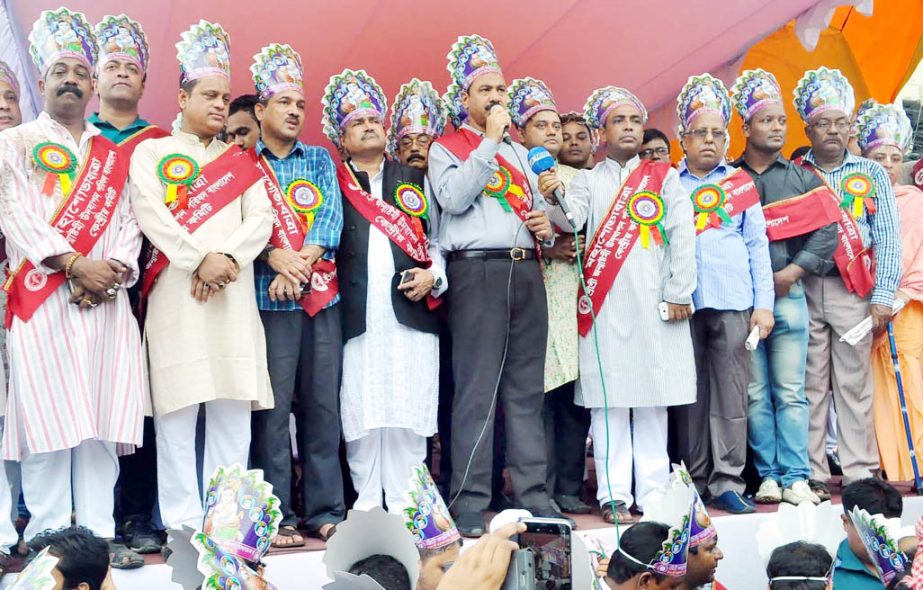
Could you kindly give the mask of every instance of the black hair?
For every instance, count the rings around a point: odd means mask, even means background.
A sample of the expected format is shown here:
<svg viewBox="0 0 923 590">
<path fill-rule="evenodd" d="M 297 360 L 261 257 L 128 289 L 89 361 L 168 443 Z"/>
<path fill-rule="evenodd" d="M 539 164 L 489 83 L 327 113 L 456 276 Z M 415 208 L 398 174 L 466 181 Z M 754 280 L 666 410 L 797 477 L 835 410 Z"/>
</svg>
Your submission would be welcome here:
<svg viewBox="0 0 923 590">
<path fill-rule="evenodd" d="M 886 518 L 896 518 L 901 516 L 903 508 L 903 501 L 901 495 L 894 487 L 883 481 L 872 478 L 865 478 L 851 483 L 843 488 L 842 501 L 844 510 L 848 515 L 856 505 L 873 515 L 881 514 Z"/>
<path fill-rule="evenodd" d="M 567 124 L 574 123 L 586 127 L 588 132 L 592 133 L 592 129 L 590 127 L 583 114 L 575 111 L 560 114 L 560 118 L 562 127 Z"/>
<path fill-rule="evenodd" d="M 902 582 L 906 581 L 908 582 L 912 582 L 912 573 L 908 566 L 908 569 L 902 572 L 898 572 L 897 574 L 886 587 L 886 590 L 900 590 L 908 588 L 910 587 Z"/>
<path fill-rule="evenodd" d="M 648 128 L 644 130 L 642 141 L 642 144 L 645 144 L 653 140 L 658 139 L 662 140 L 669 148 L 670 144 L 670 141 L 664 132 L 656 128 Z"/>
<path fill-rule="evenodd" d="M 179 79 L 179 84 L 180 88 L 188 94 L 191 95 L 193 90 L 198 83 L 198 79 L 190 80 L 186 80 L 183 73 L 181 73 Z"/>
<path fill-rule="evenodd" d="M 796 160 L 799 158 L 804 156 L 811 148 L 811 146 L 801 146 L 792 151 L 789 160 Z"/>
<path fill-rule="evenodd" d="M 232 100 L 229 106 L 229 117 L 240 111 L 244 111 L 250 114 L 253 119 L 256 120 L 255 109 L 255 105 L 259 103 L 259 97 L 254 94 L 245 94 L 239 96 Z"/>
<path fill-rule="evenodd" d="M 667 576 L 655 572 L 646 566 L 639 564 L 626 557 L 622 552 L 628 553 L 633 558 L 644 563 L 650 563 L 661 548 L 671 529 L 667 525 L 650 521 L 646 521 L 634 525 L 620 535 L 620 550 L 616 550 L 612 556 L 606 574 L 617 583 L 622 584 L 634 577 L 645 572 L 650 572 L 659 583 Z"/>
<path fill-rule="evenodd" d="M 785 576 L 799 577 L 797 576 L 824 578 L 829 574 L 832 563 L 832 558 L 825 548 L 818 544 L 801 541 L 797 541 L 776 548 L 771 555 L 766 571 L 769 579 Z M 824 590 L 827 584 L 824 580 L 780 580 L 770 583 L 772 590 Z"/>
<path fill-rule="evenodd" d="M 72 589 L 83 583 L 87 584 L 90 590 L 100 590 L 109 570 L 110 564 L 108 543 L 84 527 L 68 527 L 54 531 L 50 530 L 42 532 L 30 542 L 30 548 L 38 551 L 50 546 L 50 554 L 58 558 L 57 568 L 63 577 L 65 590 Z"/>
<path fill-rule="evenodd" d="M 383 590 L 411 590 L 411 583 L 407 570 L 401 562 L 389 555 L 377 554 L 360 560 L 351 566 L 348 573 L 359 576 L 366 574 L 382 586 Z"/>
</svg>

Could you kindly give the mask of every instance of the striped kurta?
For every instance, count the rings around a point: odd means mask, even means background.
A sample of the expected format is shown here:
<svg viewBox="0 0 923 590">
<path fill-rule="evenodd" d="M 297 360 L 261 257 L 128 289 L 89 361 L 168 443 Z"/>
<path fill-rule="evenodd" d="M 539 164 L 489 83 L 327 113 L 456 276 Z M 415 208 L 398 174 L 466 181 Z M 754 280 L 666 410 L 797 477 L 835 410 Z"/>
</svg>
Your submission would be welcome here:
<svg viewBox="0 0 923 590">
<path fill-rule="evenodd" d="M 598 346 L 607 393 L 604 397 L 593 332 L 579 338 L 579 376 L 575 402 L 588 408 L 609 408 L 659 407 L 688 404 L 696 401 L 696 375 L 689 321 L 665 322 L 660 317 L 658 307 L 661 301 L 688 305 L 696 285 L 695 242 L 692 205 L 687 193 L 681 187 L 677 173 L 671 170 L 666 176 L 662 192 L 666 213 L 663 223 L 670 243 L 665 248 L 652 243 L 646 250 L 639 242 L 632 248 L 597 315 Z M 578 225 L 587 224 L 587 245 L 591 243 L 596 230 L 602 224 L 615 196 L 624 182 L 641 162 L 636 156 L 623 167 L 609 157 L 591 170 L 580 170 L 567 187 L 566 198 Z"/>
<path fill-rule="evenodd" d="M 144 396 L 140 335 L 124 288 L 114 300 L 103 302 L 96 309 L 82 310 L 68 302 L 70 290 L 65 283 L 43 303 L 27 323 L 14 318 L 7 337 L 10 368 L 6 426 L 3 441 L 3 459 L 20 460 L 24 454 L 51 452 L 77 447 L 82 441 L 94 439 L 131 445 L 141 445 Z M 45 173 L 34 165 L 32 153 L 36 144 L 49 140 L 68 147 L 82 163 L 87 156 L 91 137 L 100 134 L 98 129 L 88 123 L 78 145 L 64 127 L 43 112 L 37 120 L 0 132 L 0 227 L 6 237 L 6 249 L 12 270 L 28 259 L 42 272 L 55 272 L 41 264 L 44 259 L 74 251 L 70 244 L 48 223 L 63 198 L 59 182 L 52 197 L 41 194 Z M 97 260 L 117 259 L 130 268 L 127 287 L 135 281 L 142 236 L 132 213 L 126 185 L 114 217 L 87 257 Z"/>
</svg>

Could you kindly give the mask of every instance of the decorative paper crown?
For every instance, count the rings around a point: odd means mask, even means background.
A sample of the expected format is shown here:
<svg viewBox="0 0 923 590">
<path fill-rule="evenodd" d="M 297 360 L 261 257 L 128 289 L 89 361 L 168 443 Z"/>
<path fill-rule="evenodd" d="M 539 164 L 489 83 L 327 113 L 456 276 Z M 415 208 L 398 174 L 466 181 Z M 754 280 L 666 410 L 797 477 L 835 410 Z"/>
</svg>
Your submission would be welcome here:
<svg viewBox="0 0 923 590">
<path fill-rule="evenodd" d="M 657 522 L 671 526 L 668 535 L 663 543 L 661 550 L 657 552 L 651 562 L 643 565 L 660 574 L 679 577 L 685 575 L 687 567 L 687 553 L 690 545 L 692 520 L 694 520 L 694 505 L 696 498 L 695 490 L 684 484 L 668 487 L 659 499 L 647 505 L 643 520 Z M 618 549 L 623 555 L 627 555 L 624 550 Z M 638 561 L 634 557 L 628 556 L 631 560 Z"/>
<path fill-rule="evenodd" d="M 355 118 L 364 116 L 377 115 L 384 121 L 387 110 L 387 101 L 381 88 L 375 80 L 363 70 L 346 69 L 339 74 L 332 76 L 325 90 L 322 100 L 323 112 L 322 117 L 323 131 L 334 144 L 339 145 L 340 130 Z"/>
<path fill-rule="evenodd" d="M 98 63 L 102 65 L 113 59 L 130 61 L 137 65 L 142 71 L 147 71 L 149 60 L 149 45 L 145 34 L 140 24 L 122 14 L 117 16 L 106 15 L 97 25 L 95 31 L 99 50 Z"/>
<path fill-rule="evenodd" d="M 730 119 L 731 111 L 731 104 L 727 89 L 722 81 L 707 73 L 690 77 L 677 98 L 677 113 L 682 131 L 688 129 L 695 117 L 703 113 L 716 113 L 721 116 L 726 127 Z"/>
<path fill-rule="evenodd" d="M 457 131 L 464 123 L 468 116 L 461 99 L 462 89 L 454 81 L 448 88 L 447 92 L 443 95 L 442 99 L 447 111 L 448 118 Z"/>
<path fill-rule="evenodd" d="M 254 62 L 250 67 L 256 90 L 261 100 L 265 100 L 274 95 L 289 90 L 296 90 L 303 93 L 303 68 L 300 56 L 292 47 L 287 44 L 282 45 L 275 43 L 263 48 L 254 58 Z"/>
<path fill-rule="evenodd" d="M 692 478 L 684 464 L 673 465 L 673 472 L 671 478 L 671 483 L 674 487 L 683 486 L 690 488 L 694 496 L 692 518 L 690 526 L 690 547 L 696 547 L 716 537 L 717 532 L 713 525 L 704 503 L 697 491 Z"/>
<path fill-rule="evenodd" d="M 30 54 L 36 66 L 43 75 L 52 64 L 63 58 L 74 58 L 82 61 L 91 69 L 96 62 L 97 52 L 97 44 L 93 29 L 84 14 L 61 7 L 55 11 L 45 10 L 35 22 L 28 38 L 30 45 Z"/>
<path fill-rule="evenodd" d="M 614 86 L 608 86 L 594 90 L 588 99 L 584 107 L 584 116 L 590 126 L 596 129 L 603 127 L 610 111 L 622 105 L 630 105 L 637 109 L 642 115 L 642 122 L 646 123 L 648 116 L 647 110 L 638 98 L 626 89 Z"/>
<path fill-rule="evenodd" d="M 50 545 L 40 552 L 18 576 L 15 582 L 9 586 L 8 590 L 53 590 L 57 584 L 52 574 L 59 560 L 58 558 L 50 554 Z"/>
<path fill-rule="evenodd" d="M 497 55 L 491 42 L 483 37 L 475 34 L 459 36 L 457 40 L 452 46 L 447 56 L 448 61 L 447 68 L 452 80 L 456 83 L 461 90 L 467 90 L 477 77 L 488 73 L 502 73 Z"/>
<path fill-rule="evenodd" d="M 198 531 L 190 540 L 199 553 L 197 568 L 204 578 L 201 588 L 211 590 L 275 590 L 275 586 L 264 580 L 261 575 L 246 565 L 242 559 L 212 538 Z"/>
<path fill-rule="evenodd" d="M 532 116 L 539 112 L 548 110 L 557 112 L 557 107 L 553 95 L 547 85 L 542 81 L 529 77 L 514 80 L 509 89 L 511 121 L 518 127 L 522 128 Z"/>
<path fill-rule="evenodd" d="M 428 81 L 423 81 L 413 78 L 410 82 L 403 84 L 400 88 L 392 107 L 391 123 L 388 136 L 388 149 L 392 155 L 396 154 L 398 141 L 407 133 L 425 133 L 436 139 L 443 134 L 447 118 L 447 110 L 441 98 Z"/>
<path fill-rule="evenodd" d="M 908 568 L 908 562 L 906 557 L 898 548 L 897 532 L 900 528 L 899 519 L 887 519 L 881 514 L 871 515 L 865 510 L 855 506 L 849 514 L 858 534 L 866 548 L 869 557 L 875 565 L 883 584 L 887 586 L 894 577 Z"/>
<path fill-rule="evenodd" d="M 798 83 L 794 91 L 794 104 L 799 114 L 804 121 L 809 121 L 821 113 L 831 110 L 837 110 L 843 112 L 846 116 L 851 116 L 855 107 L 855 99 L 853 89 L 846 77 L 839 70 L 821 67 L 815 70 L 808 70 Z"/>
<path fill-rule="evenodd" d="M 350 510 L 345 521 L 337 525 L 337 532 L 328 542 L 323 558 L 328 578 L 333 578 L 335 572 L 347 572 L 355 563 L 370 556 L 378 554 L 389 555 L 401 563 L 407 571 L 413 588 L 415 588 L 419 573 L 419 552 L 400 515 L 390 514 L 378 506 L 368 511 Z"/>
<path fill-rule="evenodd" d="M 873 102 L 865 108 L 860 109 L 856 125 L 858 134 L 857 138 L 859 145 L 863 152 L 882 145 L 893 145 L 906 154 L 913 145 L 913 131 L 910 121 L 902 107 L 894 104 L 881 104 Z"/>
<path fill-rule="evenodd" d="M 228 552 L 250 562 L 259 562 L 268 551 L 272 540 L 277 533 L 282 516 L 279 499 L 272 494 L 272 485 L 264 480 L 262 470 L 247 470 L 236 464 L 229 467 L 219 466 L 210 480 L 206 495 L 205 510 L 202 532 L 210 537 Z"/>
<path fill-rule="evenodd" d="M 409 505 L 403 512 L 405 524 L 413 536 L 418 549 L 439 549 L 460 540 L 460 535 L 428 469 L 424 463 L 413 468 L 409 484 L 408 500 Z"/>
<path fill-rule="evenodd" d="M 188 82 L 208 76 L 217 75 L 230 79 L 230 37 L 219 24 L 201 20 L 198 24 L 192 26 L 189 30 L 182 33 L 181 40 L 176 45 L 183 81 Z"/>
<path fill-rule="evenodd" d="M 0 81 L 4 82 L 10 85 L 18 98 L 20 95 L 20 87 L 17 76 L 10 66 L 4 61 L 0 60 Z"/>
<path fill-rule="evenodd" d="M 749 121 L 757 111 L 772 104 L 783 105 L 781 88 L 773 74 L 761 69 L 745 70 L 737 79 L 732 89 L 732 99 L 734 108 L 745 122 Z"/>
</svg>

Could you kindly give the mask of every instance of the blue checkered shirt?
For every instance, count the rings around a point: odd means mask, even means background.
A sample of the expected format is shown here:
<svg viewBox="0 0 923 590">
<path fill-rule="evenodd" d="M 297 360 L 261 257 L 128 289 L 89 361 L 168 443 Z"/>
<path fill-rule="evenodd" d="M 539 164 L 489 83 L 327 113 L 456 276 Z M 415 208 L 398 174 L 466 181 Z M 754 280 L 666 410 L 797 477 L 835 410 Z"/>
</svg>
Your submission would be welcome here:
<svg viewBox="0 0 923 590">
<path fill-rule="evenodd" d="M 898 214 L 895 197 L 889 177 L 881 165 L 868 159 L 856 156 L 848 152 L 842 164 L 834 170 L 828 171 L 815 168 L 825 179 L 828 185 L 842 197 L 840 186 L 843 178 L 852 173 L 861 172 L 871 177 L 876 184 L 876 194 L 874 200 L 877 213 L 869 215 L 866 211 L 857 221 L 865 247 L 873 247 L 876 264 L 875 283 L 870 303 L 891 306 L 902 275 L 902 246 Z M 803 157 L 806 162 L 815 164 L 813 149 Z"/>
<path fill-rule="evenodd" d="M 323 204 L 315 213 L 315 219 L 304 241 L 304 245 L 317 245 L 326 248 L 324 258 L 332 260 L 339 245 L 343 224 L 342 200 L 336 176 L 334 163 L 326 149 L 315 146 L 309 146 L 298 140 L 286 158 L 277 158 L 260 139 L 256 145 L 257 152 L 265 157 L 272 167 L 283 192 L 292 181 L 302 179 L 311 181 L 318 187 L 323 195 Z M 259 309 L 265 311 L 290 311 L 303 310 L 297 301 L 282 301 L 272 302 L 268 295 L 268 287 L 277 274 L 265 263 L 258 260 L 255 263 L 255 281 L 257 300 Z M 331 307 L 339 301 L 338 295 L 325 307 Z"/>
</svg>

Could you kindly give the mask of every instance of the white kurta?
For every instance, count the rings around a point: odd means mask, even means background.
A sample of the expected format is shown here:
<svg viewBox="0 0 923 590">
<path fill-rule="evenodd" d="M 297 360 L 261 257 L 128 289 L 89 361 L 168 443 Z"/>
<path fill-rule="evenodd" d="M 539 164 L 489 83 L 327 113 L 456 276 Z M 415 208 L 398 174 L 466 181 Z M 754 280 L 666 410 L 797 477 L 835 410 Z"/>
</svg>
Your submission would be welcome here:
<svg viewBox="0 0 923 590">
<path fill-rule="evenodd" d="M 575 402 L 589 408 L 670 406 L 692 403 L 696 398 L 696 377 L 689 321 L 665 322 L 660 317 L 658 306 L 663 301 L 689 304 L 696 285 L 695 242 L 692 205 L 688 195 L 681 187 L 677 173 L 673 169 L 667 175 L 662 192 L 666 210 L 664 223 L 670 245 L 663 247 L 652 242 L 647 250 L 637 242 L 628 255 L 597 315 L 597 331 L 608 400 L 604 399 L 592 330 L 579 340 L 580 377 Z M 588 231 L 587 246 L 602 222 L 622 184 L 641 162 L 636 156 L 623 167 L 608 157 L 593 169 L 578 172 L 568 187 L 566 197 L 579 226 L 586 220 Z"/>
<path fill-rule="evenodd" d="M 263 183 L 257 182 L 205 222 L 192 235 L 182 228 L 164 203 L 165 187 L 158 175 L 158 164 L 164 156 L 176 153 L 184 154 L 203 167 L 221 155 L 228 145 L 214 139 L 206 148 L 196 136 L 176 130 L 171 137 L 147 140 L 138 145 L 131 158 L 132 202 L 139 224 L 147 237 L 170 261 L 153 286 L 148 298 L 145 337 L 153 410 L 160 416 L 188 406 L 220 399 L 252 401 L 255 409 L 271 408 L 273 403 L 267 368 L 265 338 L 256 303 L 252 262 L 267 244 L 271 230 L 272 211 Z M 209 251 L 231 254 L 240 265 L 239 277 L 205 303 L 196 302 L 191 293 L 192 275 Z"/>
<path fill-rule="evenodd" d="M 396 272 L 389 238 L 374 226 L 370 224 L 368 251 L 368 290 L 366 312 L 366 332 L 346 342 L 344 349 L 341 409 L 344 437 L 346 441 L 358 440 L 376 428 L 407 428 L 422 436 L 432 436 L 437 430 L 438 381 L 439 369 L 439 343 L 437 335 L 415 330 L 397 322 L 391 300 L 392 278 Z M 444 278 L 441 292 L 432 292 L 436 297 L 447 289 L 443 258 L 437 243 L 437 215 L 431 215 L 429 255 L 433 261 L 432 272 Z M 382 170 L 370 179 L 371 195 L 382 200 Z"/>
<path fill-rule="evenodd" d="M 139 330 L 131 311 L 125 289 L 120 290 L 115 300 L 103 302 L 96 309 L 82 310 L 68 302 L 70 291 L 65 283 L 44 302 L 27 323 L 14 318 L 7 337 L 10 368 L 6 426 L 3 447 L 3 458 L 20 461 L 23 453 L 42 453 L 72 448 L 89 439 L 136 445 L 142 444 L 143 376 Z M 82 163 L 88 154 L 90 138 L 101 132 L 88 122 L 78 145 L 66 129 L 43 112 L 35 121 L 0 132 L 0 227 L 6 237 L 6 248 L 12 269 L 29 259 L 42 273 L 55 272 L 41 264 L 44 259 L 74 251 L 67 241 L 48 224 L 63 198 L 59 182 L 52 197 L 41 194 L 46 172 L 36 166 L 31 155 L 36 144 L 50 140 L 68 147 Z M 127 287 L 136 281 L 141 235 L 131 209 L 127 185 L 111 222 L 87 257 L 98 260 L 117 259 L 130 268 Z"/>
</svg>

